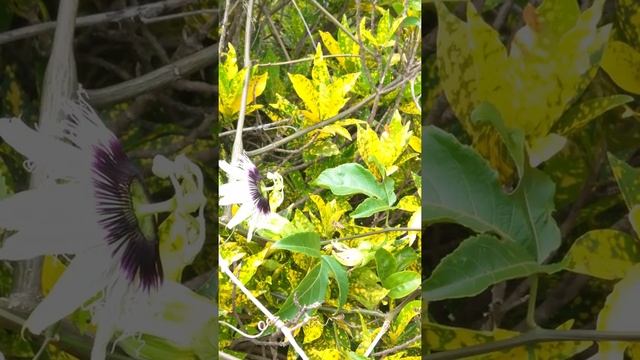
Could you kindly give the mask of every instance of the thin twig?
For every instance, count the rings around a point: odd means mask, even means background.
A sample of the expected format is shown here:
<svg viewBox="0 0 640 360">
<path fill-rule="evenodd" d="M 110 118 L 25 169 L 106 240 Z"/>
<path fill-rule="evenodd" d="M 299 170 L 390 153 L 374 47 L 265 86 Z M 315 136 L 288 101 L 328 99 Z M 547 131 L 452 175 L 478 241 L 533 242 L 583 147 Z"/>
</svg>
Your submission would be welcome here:
<svg viewBox="0 0 640 360">
<path fill-rule="evenodd" d="M 99 89 L 87 90 L 88 101 L 91 105 L 96 106 L 104 105 L 125 100 L 162 87 L 173 82 L 181 79 L 185 76 L 202 69 L 215 63 L 217 60 L 218 45 L 214 44 L 175 62 L 133 79 Z"/>
<path fill-rule="evenodd" d="M 244 48 L 244 68 L 246 69 L 238 118 L 235 137 L 232 149 L 231 162 L 234 163 L 238 160 L 243 150 L 242 136 L 246 111 L 246 107 L 247 101 L 249 84 L 251 72 L 251 61 L 250 57 L 251 41 L 252 12 L 253 6 L 253 0 L 247 0 L 245 31 Z"/>
<path fill-rule="evenodd" d="M 372 353 L 375 347 L 381 339 L 383 335 L 387 332 L 390 327 L 392 322 L 403 308 L 410 302 L 414 300 L 420 293 L 420 291 L 416 290 L 405 298 L 400 305 L 399 305 L 386 315 L 385 319 L 382 326 L 380 330 L 374 339 L 365 352 L 363 356 L 368 357 Z"/>
<path fill-rule="evenodd" d="M 83 27 L 119 21 L 140 16 L 148 19 L 163 12 L 187 5 L 195 2 L 195 0 L 167 0 L 154 3 L 130 7 L 120 10 L 91 15 L 76 18 L 75 27 Z M 0 34 L 0 44 L 3 44 L 27 38 L 56 29 L 56 21 L 49 21 L 5 32 Z"/>
<path fill-rule="evenodd" d="M 235 275 L 229 269 L 227 261 L 220 256 L 218 262 L 220 269 L 245 295 L 269 320 L 277 329 L 281 331 L 287 340 L 291 345 L 297 354 L 304 360 L 308 360 L 308 358 L 304 351 L 297 342 L 289 328 L 278 318 L 274 315 L 256 298 L 253 295 Z"/>
</svg>

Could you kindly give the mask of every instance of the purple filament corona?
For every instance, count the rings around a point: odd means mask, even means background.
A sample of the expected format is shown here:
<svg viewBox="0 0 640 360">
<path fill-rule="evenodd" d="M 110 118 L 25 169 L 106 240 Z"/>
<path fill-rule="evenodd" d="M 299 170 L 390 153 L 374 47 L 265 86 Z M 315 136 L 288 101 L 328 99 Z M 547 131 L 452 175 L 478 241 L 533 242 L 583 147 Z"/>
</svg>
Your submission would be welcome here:
<svg viewBox="0 0 640 360">
<path fill-rule="evenodd" d="M 159 251 L 159 243 L 154 222 L 152 238 L 148 238 L 143 232 L 134 211 L 131 186 L 132 182 L 142 180 L 136 168 L 126 155 L 121 144 L 116 138 L 109 143 L 108 148 L 100 146 L 94 148 L 93 177 L 93 182 L 96 199 L 100 225 L 107 231 L 107 243 L 114 247 L 112 255 L 120 258 L 120 266 L 129 281 L 133 282 L 138 275 L 141 287 L 147 291 L 153 288 L 157 288 L 162 281 L 163 274 Z"/>
<path fill-rule="evenodd" d="M 254 165 L 248 170 L 249 182 L 249 189 L 251 197 L 257 209 L 260 213 L 264 215 L 268 214 L 270 210 L 270 206 L 268 201 L 261 193 L 259 189 L 260 184 L 261 176 L 258 170 Z"/>
</svg>

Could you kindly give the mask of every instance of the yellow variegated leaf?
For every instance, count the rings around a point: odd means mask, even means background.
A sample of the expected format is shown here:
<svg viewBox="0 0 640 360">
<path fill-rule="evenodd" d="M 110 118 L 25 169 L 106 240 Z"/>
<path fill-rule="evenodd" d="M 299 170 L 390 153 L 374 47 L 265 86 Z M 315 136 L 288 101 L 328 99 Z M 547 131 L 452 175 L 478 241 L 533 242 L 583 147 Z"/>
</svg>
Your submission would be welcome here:
<svg viewBox="0 0 640 360">
<path fill-rule="evenodd" d="M 347 102 L 349 98 L 345 96 L 352 88 L 355 84 L 360 73 L 354 73 L 331 79 L 327 69 L 326 63 L 322 57 L 321 47 L 318 45 L 314 59 L 314 66 L 312 70 L 312 78 L 311 80 L 300 74 L 288 74 L 293 85 L 294 89 L 305 105 L 306 109 L 299 112 L 306 118 L 307 125 L 315 124 L 320 121 L 328 119 L 338 114 L 340 110 Z"/>
<path fill-rule="evenodd" d="M 360 73 L 352 73 L 336 78 L 325 87 L 322 85 L 318 86 L 323 90 L 320 90 L 319 106 L 320 112 L 319 120 L 325 120 L 337 115 L 342 108 L 346 104 L 349 99 L 346 94 L 350 92 L 359 77 Z"/>
<path fill-rule="evenodd" d="M 422 148 L 421 147 L 421 138 L 414 135 L 412 135 L 409 140 L 409 145 L 412 149 L 418 153 L 421 153 Z"/>
<path fill-rule="evenodd" d="M 278 121 L 295 116 L 295 113 L 299 110 L 296 106 L 280 94 L 276 93 L 276 103 L 269 104 L 269 108 L 264 110 L 273 122 Z M 272 112 L 271 107 L 273 110 Z"/>
<path fill-rule="evenodd" d="M 421 300 L 413 300 L 405 305 L 400 311 L 397 316 L 388 334 L 392 344 L 398 344 L 399 341 L 405 330 L 407 326 L 413 318 L 420 316 L 421 310 Z"/>
<path fill-rule="evenodd" d="M 427 322 L 426 327 L 427 334 L 426 336 L 427 342 L 426 347 L 433 350 L 440 351 L 452 350 L 507 339 L 519 335 L 519 332 L 501 329 L 496 329 L 493 331 L 480 331 L 463 328 L 453 327 Z M 534 358 L 538 359 L 561 360 L 571 358 L 571 356 L 583 351 L 591 345 L 591 342 L 585 341 L 567 341 L 565 342 L 537 343 L 533 347 Z M 525 359 L 529 358 L 529 349 L 525 346 L 512 348 L 496 353 L 471 357 L 469 359 L 482 360 L 505 359 Z M 566 329 L 571 326 L 573 320 L 570 320 L 559 326 L 559 329 Z"/>
<path fill-rule="evenodd" d="M 619 29 L 620 28 L 626 39 L 636 50 L 640 49 L 640 3 L 635 0 L 616 0 L 617 24 Z"/>
<path fill-rule="evenodd" d="M 367 125 L 366 127 L 359 127 L 358 132 L 357 144 L 358 150 L 363 160 L 371 172 L 380 179 L 383 177 L 378 168 L 378 164 L 384 167 L 386 175 L 392 173 L 396 161 L 404 151 L 412 134 L 409 122 L 403 125 L 398 110 L 394 114 L 390 123 L 383 132 L 380 137 Z"/>
<path fill-rule="evenodd" d="M 419 109 L 414 101 L 408 101 L 403 103 L 399 106 L 399 110 L 405 113 L 413 115 L 421 115 L 422 113 L 420 109 Z"/>
<path fill-rule="evenodd" d="M 396 206 L 400 209 L 410 212 L 414 212 L 419 210 L 421 207 L 420 203 L 418 199 L 415 195 L 409 195 L 400 199 L 400 200 Z"/>
<path fill-rule="evenodd" d="M 331 238 L 337 229 L 337 224 L 339 224 L 342 217 L 347 211 L 351 210 L 351 208 L 347 202 L 334 199 L 328 202 L 325 202 L 322 197 L 314 194 L 310 194 L 309 197 L 315 205 L 318 210 L 320 217 L 319 229 L 317 230 L 326 238 Z"/>
<path fill-rule="evenodd" d="M 629 220 L 637 236 L 640 237 L 640 205 L 636 205 L 631 208 L 629 215 Z"/>
<path fill-rule="evenodd" d="M 610 280 L 618 279 L 624 277 L 628 270 L 636 264 L 640 262 L 640 248 L 634 238 L 626 233 L 615 230 L 607 229 L 590 231 L 578 238 L 571 247 L 565 258 L 567 270 L 600 278 Z"/>
<path fill-rule="evenodd" d="M 315 116 L 317 121 L 319 112 L 318 107 L 318 93 L 314 85 L 311 80 L 300 74 L 288 74 L 289 78 L 291 81 L 295 91 L 303 102 L 306 108 L 312 116 Z"/>
<path fill-rule="evenodd" d="M 376 308 L 380 302 L 387 295 L 389 291 L 381 286 L 377 276 L 372 270 L 367 267 L 361 267 L 353 270 L 350 277 L 349 286 L 349 297 L 354 299 L 367 308 L 371 310 Z"/>
<path fill-rule="evenodd" d="M 326 84 L 330 82 L 330 78 L 326 62 L 323 57 L 323 54 L 319 43 L 316 48 L 316 53 L 314 57 L 312 72 L 312 81 L 317 88 L 320 84 Z"/>
<path fill-rule="evenodd" d="M 338 55 L 342 54 L 342 50 L 340 48 L 339 44 L 331 34 L 327 32 L 323 31 L 319 31 L 320 35 L 321 38 L 325 46 L 328 50 L 330 54 L 334 55 Z M 342 58 L 338 57 L 337 59 L 342 65 L 344 62 L 344 58 Z"/>
<path fill-rule="evenodd" d="M 636 94 L 640 94 L 640 51 L 631 47 L 631 46 L 619 41 L 611 41 L 608 45 L 603 58 L 601 66 L 618 86 L 627 91 Z"/>
<path fill-rule="evenodd" d="M 219 72 L 219 111 L 227 120 L 239 112 L 241 103 L 245 74 L 251 69 L 246 69 L 238 70 L 235 48 L 229 42 L 229 50 Z M 247 114 L 261 107 L 255 106 L 248 106 L 252 103 L 265 91 L 268 73 L 264 73 L 259 75 L 251 74 L 249 80 L 246 104 L 247 106 L 245 113 Z"/>
<path fill-rule="evenodd" d="M 304 338 L 303 343 L 306 344 L 314 341 L 321 337 L 322 333 L 323 333 L 324 325 L 322 321 L 319 317 L 313 317 L 303 326 Z"/>
</svg>

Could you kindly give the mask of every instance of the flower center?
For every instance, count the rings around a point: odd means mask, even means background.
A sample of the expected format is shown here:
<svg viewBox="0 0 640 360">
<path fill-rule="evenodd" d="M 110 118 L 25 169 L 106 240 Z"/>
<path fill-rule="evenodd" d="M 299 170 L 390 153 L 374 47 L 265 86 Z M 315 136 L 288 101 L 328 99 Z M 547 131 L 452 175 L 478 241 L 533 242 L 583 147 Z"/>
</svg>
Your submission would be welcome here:
<svg viewBox="0 0 640 360">
<path fill-rule="evenodd" d="M 93 179 L 99 223 L 106 232 L 106 241 L 111 247 L 113 257 L 119 260 L 121 269 L 129 281 L 138 280 L 142 288 L 149 290 L 156 287 L 163 281 L 163 271 L 159 253 L 159 242 L 156 230 L 155 218 L 152 212 L 139 212 L 135 210 L 148 204 L 148 199 L 138 171 L 134 165 L 125 154 L 121 144 L 117 139 L 113 139 L 108 146 L 99 146 L 94 149 Z"/>
<path fill-rule="evenodd" d="M 149 204 L 149 200 L 142 184 L 138 179 L 134 178 L 129 185 L 129 190 L 131 199 L 131 203 L 136 217 L 139 229 L 147 240 L 152 241 L 155 236 L 155 214 L 137 210 Z"/>
</svg>

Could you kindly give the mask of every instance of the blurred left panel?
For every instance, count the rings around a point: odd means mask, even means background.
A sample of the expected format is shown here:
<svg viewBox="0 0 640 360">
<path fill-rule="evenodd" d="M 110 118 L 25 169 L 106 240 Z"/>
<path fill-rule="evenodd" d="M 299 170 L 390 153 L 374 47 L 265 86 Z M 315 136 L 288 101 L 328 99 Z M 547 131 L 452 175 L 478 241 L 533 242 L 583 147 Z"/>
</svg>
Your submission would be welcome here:
<svg viewBox="0 0 640 360">
<path fill-rule="evenodd" d="M 213 220 L 217 204 L 216 141 L 212 131 L 217 120 L 215 71 L 218 55 L 218 5 L 216 0 L 115 1 L 43 0 L 1 0 L 0 13 L 0 359 L 210 359 L 217 358 L 215 268 L 216 253 Z"/>
</svg>

